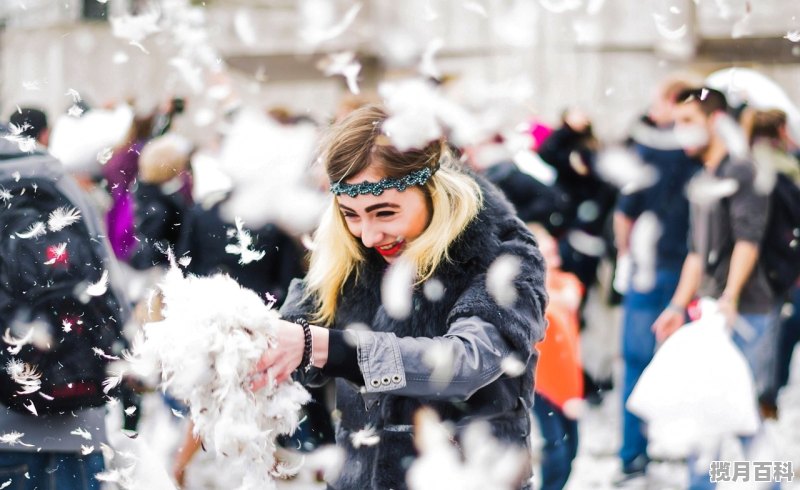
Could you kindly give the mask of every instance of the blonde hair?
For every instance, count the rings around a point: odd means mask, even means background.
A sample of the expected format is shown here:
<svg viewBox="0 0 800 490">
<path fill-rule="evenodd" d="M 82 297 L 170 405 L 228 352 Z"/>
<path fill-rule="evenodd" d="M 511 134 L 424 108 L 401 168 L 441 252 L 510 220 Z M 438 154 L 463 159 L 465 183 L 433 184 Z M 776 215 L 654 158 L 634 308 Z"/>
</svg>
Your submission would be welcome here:
<svg viewBox="0 0 800 490">
<path fill-rule="evenodd" d="M 375 105 L 368 105 L 355 111 L 330 130 L 322 145 L 321 156 L 328 176 L 332 182 L 340 182 L 359 173 L 368 167 L 375 166 L 388 178 L 396 178 L 425 167 L 438 168 L 422 189 L 428 199 L 431 211 L 430 221 L 421 235 L 411 242 L 403 252 L 402 258 L 412 264 L 418 283 L 432 277 L 439 265 L 450 260 L 449 247 L 477 215 L 482 206 L 482 193 L 476 181 L 458 168 L 458 163 L 443 140 L 432 143 L 421 150 L 416 149 L 401 152 L 392 146 L 379 129 L 388 116 L 384 110 Z M 333 198 L 314 236 L 314 247 L 311 254 L 306 293 L 315 303 L 314 322 L 331 326 L 335 317 L 339 297 L 347 281 L 358 274 L 365 258 L 363 245 L 349 230 L 341 212 Z"/>
</svg>

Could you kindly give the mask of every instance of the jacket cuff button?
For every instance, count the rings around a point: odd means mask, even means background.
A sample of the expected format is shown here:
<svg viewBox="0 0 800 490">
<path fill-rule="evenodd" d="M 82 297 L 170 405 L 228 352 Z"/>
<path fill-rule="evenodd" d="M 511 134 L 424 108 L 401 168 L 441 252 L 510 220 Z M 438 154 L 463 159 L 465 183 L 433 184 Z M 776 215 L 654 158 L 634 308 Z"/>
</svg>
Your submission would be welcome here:
<svg viewBox="0 0 800 490">
<path fill-rule="evenodd" d="M 392 382 L 396 384 L 400 383 L 401 379 L 401 377 L 397 374 L 392 377 Z"/>
<path fill-rule="evenodd" d="M 383 385 L 389 385 L 391 380 L 390 379 L 388 376 L 384 376 L 381 381 Z"/>
</svg>

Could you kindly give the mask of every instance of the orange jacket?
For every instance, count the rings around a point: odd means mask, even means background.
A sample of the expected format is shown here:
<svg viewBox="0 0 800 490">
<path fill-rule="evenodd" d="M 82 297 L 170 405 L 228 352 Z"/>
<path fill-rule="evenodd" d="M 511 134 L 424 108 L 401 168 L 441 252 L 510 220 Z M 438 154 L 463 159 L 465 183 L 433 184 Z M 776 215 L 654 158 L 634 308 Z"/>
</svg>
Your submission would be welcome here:
<svg viewBox="0 0 800 490">
<path fill-rule="evenodd" d="M 547 273 L 546 289 L 551 298 L 545 313 L 548 324 L 544 340 L 536 345 L 540 355 L 535 375 L 535 391 L 549 400 L 561 409 L 567 400 L 584 398 L 584 387 L 580 355 L 579 320 L 577 306 L 583 293 L 583 286 L 575 275 L 551 268 Z"/>
</svg>

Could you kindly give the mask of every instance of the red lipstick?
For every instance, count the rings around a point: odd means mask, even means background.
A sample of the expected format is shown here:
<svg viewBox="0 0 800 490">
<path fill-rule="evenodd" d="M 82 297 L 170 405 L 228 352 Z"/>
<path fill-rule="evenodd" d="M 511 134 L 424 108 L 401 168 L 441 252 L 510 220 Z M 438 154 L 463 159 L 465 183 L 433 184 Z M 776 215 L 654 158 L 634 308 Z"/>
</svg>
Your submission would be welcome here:
<svg viewBox="0 0 800 490">
<path fill-rule="evenodd" d="M 395 255 L 400 252 L 401 249 L 404 244 L 404 240 L 398 240 L 391 248 L 387 249 L 383 249 L 378 247 L 373 247 L 383 256 L 391 256 Z"/>
</svg>

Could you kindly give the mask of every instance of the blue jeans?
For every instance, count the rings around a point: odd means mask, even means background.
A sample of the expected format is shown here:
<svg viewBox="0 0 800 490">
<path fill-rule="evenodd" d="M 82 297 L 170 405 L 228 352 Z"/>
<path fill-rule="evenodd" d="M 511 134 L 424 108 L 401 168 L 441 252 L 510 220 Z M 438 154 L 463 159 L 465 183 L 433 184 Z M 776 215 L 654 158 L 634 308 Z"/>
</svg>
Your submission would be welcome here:
<svg viewBox="0 0 800 490">
<path fill-rule="evenodd" d="M 763 314 L 741 314 L 739 318 L 748 324 L 747 335 L 743 335 L 741 330 L 734 330 L 732 339 L 744 355 L 753 373 L 757 395 L 761 393 L 766 389 L 772 387 L 775 369 L 774 365 L 777 348 L 777 315 L 773 313 Z M 695 468 L 696 456 L 689 458 L 690 484 L 690 490 L 714 489 L 717 484 L 710 482 L 708 468 L 703 468 L 704 472 Z M 739 438 L 744 450 L 745 459 L 749 458 L 749 453 L 754 437 L 750 436 L 743 436 Z M 780 488 L 780 484 L 776 483 L 771 487 L 776 490 Z"/>
<path fill-rule="evenodd" d="M 0 451 L 0 485 L 11 480 L 11 484 L 5 490 L 100 490 L 100 483 L 94 476 L 104 470 L 104 460 L 101 452 L 97 452 L 84 456 L 79 453 L 40 453 L 16 451 Z"/>
<path fill-rule="evenodd" d="M 541 490 L 559 490 L 563 489 L 570 475 L 572 463 L 577 453 L 578 445 L 578 428 L 577 421 L 567 418 L 560 409 L 539 394 L 535 393 L 533 412 L 539 424 L 541 433 L 545 443 L 543 448 L 541 468 L 542 476 L 542 483 Z"/>
<path fill-rule="evenodd" d="M 660 269 L 656 271 L 656 278 L 653 290 L 646 292 L 641 292 L 631 289 L 626 293 L 623 304 L 624 312 L 622 339 L 622 353 L 624 365 L 623 392 L 623 432 L 622 443 L 619 455 L 624 467 L 640 457 L 647 458 L 647 440 L 644 434 L 642 421 L 626 409 L 625 404 L 642 373 L 654 356 L 656 345 L 655 335 L 652 330 L 652 326 L 657 318 L 668 305 L 677 286 L 680 276 L 680 270 Z"/>
</svg>

